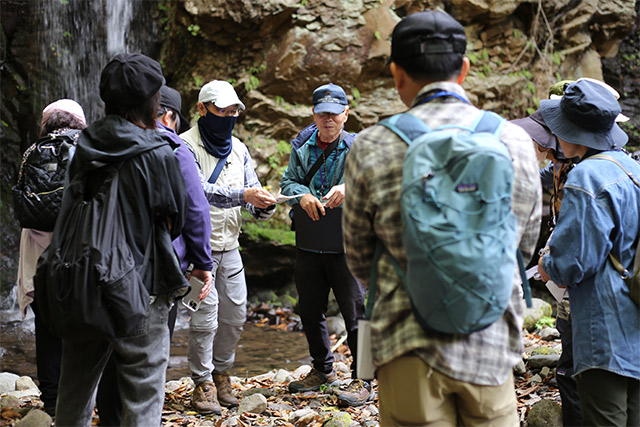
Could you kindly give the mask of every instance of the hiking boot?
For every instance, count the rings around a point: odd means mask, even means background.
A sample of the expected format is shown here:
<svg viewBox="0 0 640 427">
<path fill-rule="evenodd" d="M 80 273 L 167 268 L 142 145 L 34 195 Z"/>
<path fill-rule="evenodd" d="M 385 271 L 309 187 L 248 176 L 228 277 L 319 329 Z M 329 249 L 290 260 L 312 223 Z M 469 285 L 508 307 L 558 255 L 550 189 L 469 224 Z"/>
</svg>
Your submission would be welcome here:
<svg viewBox="0 0 640 427">
<path fill-rule="evenodd" d="M 375 393 L 371 391 L 371 387 L 370 383 L 357 379 L 353 379 L 346 390 L 340 390 L 335 392 L 340 406 L 359 406 L 373 400 Z"/>
<path fill-rule="evenodd" d="M 318 390 L 323 384 L 329 386 L 335 384 L 338 380 L 337 376 L 334 370 L 333 370 L 328 374 L 321 373 L 314 368 L 301 380 L 291 382 L 288 387 L 290 392 L 294 393 L 299 392 L 304 392 Z"/>
<path fill-rule="evenodd" d="M 220 404 L 225 407 L 237 407 L 239 403 L 237 398 L 233 395 L 229 375 L 227 374 L 214 374 L 213 379 L 217 388 L 217 397 Z"/>
<path fill-rule="evenodd" d="M 198 385 L 197 385 L 193 392 L 191 402 L 192 407 L 200 414 L 212 414 L 221 415 L 221 408 L 217 400 L 216 393 L 216 388 L 213 382 L 209 381 L 206 381 Z"/>
</svg>

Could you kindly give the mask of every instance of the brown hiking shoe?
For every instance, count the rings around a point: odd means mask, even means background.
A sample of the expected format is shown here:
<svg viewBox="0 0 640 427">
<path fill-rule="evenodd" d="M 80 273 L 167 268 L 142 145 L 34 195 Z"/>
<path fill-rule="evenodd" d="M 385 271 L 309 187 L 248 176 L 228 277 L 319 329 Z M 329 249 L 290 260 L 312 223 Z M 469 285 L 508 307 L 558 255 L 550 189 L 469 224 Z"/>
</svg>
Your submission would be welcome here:
<svg viewBox="0 0 640 427">
<path fill-rule="evenodd" d="M 222 411 L 216 396 L 216 388 L 213 382 L 209 381 L 206 381 L 198 385 L 197 385 L 193 392 L 191 402 L 192 407 L 200 414 L 212 414 L 220 415 Z"/>
<path fill-rule="evenodd" d="M 227 374 L 214 374 L 213 379 L 216 385 L 217 389 L 217 394 L 218 400 L 221 405 L 225 407 L 237 407 L 239 403 L 237 398 L 233 395 L 229 375 Z"/>
<path fill-rule="evenodd" d="M 349 385 L 346 390 L 341 390 L 334 392 L 338 398 L 338 402 L 340 406 L 360 406 L 373 400 L 376 394 L 371 389 L 370 383 L 359 379 L 354 379 Z"/>
<path fill-rule="evenodd" d="M 298 381 L 291 382 L 288 387 L 290 392 L 294 393 L 299 392 L 304 392 L 318 390 L 323 384 L 329 386 L 335 384 L 338 380 L 336 373 L 332 370 L 329 374 L 325 374 L 321 373 L 314 368 L 307 374 L 307 376 Z"/>
</svg>

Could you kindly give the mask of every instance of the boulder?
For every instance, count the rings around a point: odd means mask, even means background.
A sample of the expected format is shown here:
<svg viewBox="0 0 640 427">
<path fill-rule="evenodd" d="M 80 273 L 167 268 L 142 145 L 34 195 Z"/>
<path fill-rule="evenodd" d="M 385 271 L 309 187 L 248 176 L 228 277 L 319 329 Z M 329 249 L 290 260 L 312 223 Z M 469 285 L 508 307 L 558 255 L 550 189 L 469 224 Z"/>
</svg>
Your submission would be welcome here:
<svg viewBox="0 0 640 427">
<path fill-rule="evenodd" d="M 556 403 L 547 399 L 542 399 L 534 404 L 531 408 L 527 416 L 527 423 L 528 427 L 563 427 L 562 416 L 562 408 Z"/>
</svg>

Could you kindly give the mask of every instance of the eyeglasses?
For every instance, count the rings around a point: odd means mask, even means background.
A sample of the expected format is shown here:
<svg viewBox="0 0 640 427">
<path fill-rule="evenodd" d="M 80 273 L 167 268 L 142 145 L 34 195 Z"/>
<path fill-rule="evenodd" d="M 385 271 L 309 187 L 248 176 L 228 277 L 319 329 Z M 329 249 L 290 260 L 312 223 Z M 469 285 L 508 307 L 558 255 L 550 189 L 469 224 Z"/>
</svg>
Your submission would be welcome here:
<svg viewBox="0 0 640 427">
<path fill-rule="evenodd" d="M 213 102 L 209 102 L 215 110 L 220 114 L 226 116 L 233 116 L 240 115 L 244 110 L 242 107 L 238 106 L 231 106 L 221 109 L 216 106 Z"/>
</svg>

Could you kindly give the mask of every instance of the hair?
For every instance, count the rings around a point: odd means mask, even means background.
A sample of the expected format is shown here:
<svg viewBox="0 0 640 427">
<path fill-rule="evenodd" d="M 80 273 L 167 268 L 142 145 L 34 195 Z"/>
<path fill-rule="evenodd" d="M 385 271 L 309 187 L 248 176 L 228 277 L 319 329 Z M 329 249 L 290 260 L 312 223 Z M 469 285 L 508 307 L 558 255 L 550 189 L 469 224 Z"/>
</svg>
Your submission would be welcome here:
<svg viewBox="0 0 640 427">
<path fill-rule="evenodd" d="M 159 107 L 160 94 L 158 90 L 153 96 L 141 103 L 133 106 L 127 107 L 111 104 L 105 104 L 105 113 L 108 115 L 113 114 L 121 116 L 132 123 L 145 129 L 155 129 L 156 127 L 155 121 Z"/>
<path fill-rule="evenodd" d="M 415 81 L 422 81 L 431 82 L 448 80 L 460 73 L 462 67 L 464 54 L 458 53 L 441 53 L 439 54 L 427 54 L 411 58 L 393 61 L 399 66 Z"/>
<path fill-rule="evenodd" d="M 82 130 L 82 129 L 86 128 L 86 124 L 85 124 L 75 116 L 68 112 L 61 110 L 54 110 L 53 112 L 43 115 L 41 123 L 41 130 L 39 136 L 40 138 L 56 130 L 65 128 Z"/>
<path fill-rule="evenodd" d="M 168 112 L 170 113 L 171 120 L 174 120 L 176 129 L 180 129 L 181 122 L 180 121 L 180 117 L 176 111 L 174 109 L 160 105 L 157 111 L 157 118 L 161 118 L 163 116 Z"/>
</svg>

